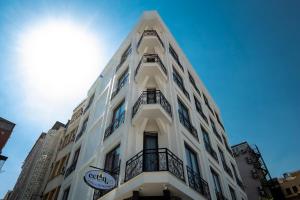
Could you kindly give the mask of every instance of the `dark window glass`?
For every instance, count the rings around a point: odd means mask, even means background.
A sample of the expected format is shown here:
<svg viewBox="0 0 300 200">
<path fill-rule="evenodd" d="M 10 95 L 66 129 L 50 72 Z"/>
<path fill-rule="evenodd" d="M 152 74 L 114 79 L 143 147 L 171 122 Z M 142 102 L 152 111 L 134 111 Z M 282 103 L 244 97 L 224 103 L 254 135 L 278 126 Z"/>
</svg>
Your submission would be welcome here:
<svg viewBox="0 0 300 200">
<path fill-rule="evenodd" d="M 231 199 L 233 200 L 237 200 L 236 195 L 236 194 L 233 188 L 229 186 L 230 193 L 231 195 Z"/>
<path fill-rule="evenodd" d="M 184 83 L 182 78 L 179 74 L 174 68 L 173 66 L 173 78 L 174 80 L 180 88 L 184 88 Z"/>
<path fill-rule="evenodd" d="M 72 165 L 75 165 L 76 166 L 79 156 L 80 152 L 80 148 L 78 148 L 75 152 L 73 158 Z"/>
<path fill-rule="evenodd" d="M 236 169 L 233 163 L 231 163 L 232 169 L 233 169 L 234 175 L 237 181 L 239 179 Z"/>
<path fill-rule="evenodd" d="M 116 120 L 120 119 L 125 111 L 125 101 L 121 101 L 123 102 L 119 104 L 115 109 L 113 113 L 113 116 L 112 121 L 114 122 Z"/>
<path fill-rule="evenodd" d="M 84 112 L 86 112 L 89 108 L 93 102 L 95 94 L 95 92 L 89 99 L 89 100 Z"/>
<path fill-rule="evenodd" d="M 218 146 L 219 155 L 220 153 L 221 160 L 223 164 L 224 169 L 225 168 L 227 164 L 226 165 L 225 155 L 224 157 L 224 153 Z"/>
<path fill-rule="evenodd" d="M 203 134 L 203 138 L 206 150 L 210 151 L 211 147 L 211 143 L 210 140 L 209 135 L 206 130 L 202 127 L 201 128 Z"/>
<path fill-rule="evenodd" d="M 213 115 L 214 113 L 211 107 L 207 98 L 205 94 L 203 94 L 203 98 L 205 102 L 205 103 L 211 112 Z"/>
<path fill-rule="evenodd" d="M 62 200 L 67 200 L 69 195 L 70 188 L 69 186 L 66 190 L 65 188 L 63 195 Z"/>
<path fill-rule="evenodd" d="M 128 46 L 128 47 L 124 52 L 121 57 L 121 59 L 120 63 L 122 63 L 127 59 L 128 55 L 130 55 L 132 51 L 131 45 Z"/>
<path fill-rule="evenodd" d="M 119 167 L 120 157 L 120 145 L 118 145 L 118 146 L 108 153 L 106 154 L 105 165 L 105 170 L 109 171 L 109 172 L 113 171 Z"/>
<path fill-rule="evenodd" d="M 83 123 L 80 131 L 77 136 L 76 141 L 82 136 L 86 129 L 88 121 L 88 118 L 86 118 Z"/>
<path fill-rule="evenodd" d="M 199 169 L 197 155 L 191 148 L 186 145 L 185 148 L 187 162 L 187 166 L 194 172 L 198 174 L 201 174 L 199 173 Z"/>
<path fill-rule="evenodd" d="M 222 192 L 221 184 L 220 181 L 219 176 L 212 168 L 211 171 L 213 179 L 215 190 L 217 197 L 221 195 L 223 195 Z"/>
<path fill-rule="evenodd" d="M 194 88 L 197 92 L 200 96 L 201 94 L 199 90 L 198 87 L 197 87 L 194 79 L 190 73 L 191 72 L 188 72 L 189 78 L 190 81 Z"/>
<path fill-rule="evenodd" d="M 158 165 L 159 167 L 158 161 L 159 163 L 158 150 L 158 140 L 157 133 L 153 132 L 145 132 L 144 135 L 144 145 L 143 143 L 144 154 L 143 167 L 144 171 L 158 171 Z"/>
<path fill-rule="evenodd" d="M 117 88 L 120 89 L 121 88 L 127 83 L 129 74 L 128 72 L 128 68 L 121 76 L 118 80 L 118 83 Z"/>
<path fill-rule="evenodd" d="M 178 103 L 179 109 L 178 111 L 182 118 L 184 118 L 185 121 L 190 122 L 189 113 L 189 112 L 186 106 L 178 99 Z"/>
</svg>

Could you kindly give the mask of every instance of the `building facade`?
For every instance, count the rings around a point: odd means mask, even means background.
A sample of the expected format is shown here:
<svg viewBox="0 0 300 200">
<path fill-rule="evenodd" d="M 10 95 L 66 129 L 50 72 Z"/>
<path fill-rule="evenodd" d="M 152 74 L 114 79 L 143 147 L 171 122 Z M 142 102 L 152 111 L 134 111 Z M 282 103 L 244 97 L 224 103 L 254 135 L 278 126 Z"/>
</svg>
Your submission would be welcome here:
<svg viewBox="0 0 300 200">
<path fill-rule="evenodd" d="M 274 178 L 273 182 L 275 182 L 277 183 L 273 185 L 272 189 L 272 193 L 274 197 L 275 200 L 285 199 L 288 200 L 300 200 L 300 171 L 296 171 L 294 172 L 286 173 L 282 176 L 284 177 L 277 178 Z M 280 191 L 277 190 L 279 189 Z M 283 196 L 284 198 L 281 197 Z"/>
<path fill-rule="evenodd" d="M 15 126 L 15 124 L 1 117 L 0 118 L 0 174 L 3 166 L 5 161 L 6 161 L 8 157 L 3 155 L 2 156 L 2 151 L 10 136 Z"/>
<path fill-rule="evenodd" d="M 270 188 L 270 183 L 271 177 L 260 152 L 257 146 L 251 146 L 246 142 L 244 142 L 239 144 L 232 146 L 233 155 L 234 155 L 244 184 L 247 195 L 249 200 L 255 200 L 272 199 L 272 196 Z"/>
<path fill-rule="evenodd" d="M 197 200 L 206 199 L 247 199 L 241 180 L 236 163 L 228 143 L 228 139 L 220 115 L 220 111 L 166 26 L 156 12 L 145 12 L 140 21 L 124 41 L 119 49 L 103 70 L 88 92 L 88 96 L 84 104 L 84 111 L 80 117 L 76 138 L 72 145 L 65 173 L 59 189 L 58 199 L 102 199 L 113 199 L 117 200 L 132 199 L 193 199 Z M 116 180 L 115 188 L 110 191 L 99 191 L 88 186 L 83 180 L 85 173 L 94 167 L 101 168 L 110 173 Z M 48 192 L 52 187 L 44 193 L 45 199 L 49 199 Z"/>
<path fill-rule="evenodd" d="M 49 170 L 49 167 L 57 145 L 58 145 L 59 137 L 64 133 L 65 129 L 65 125 L 57 121 L 52 128 L 46 133 L 42 133 L 37 140 L 35 144 L 24 161 L 21 172 L 12 192 L 9 195 L 8 200 L 36 200 L 41 199 L 43 193 L 45 180 L 46 175 Z"/>
</svg>

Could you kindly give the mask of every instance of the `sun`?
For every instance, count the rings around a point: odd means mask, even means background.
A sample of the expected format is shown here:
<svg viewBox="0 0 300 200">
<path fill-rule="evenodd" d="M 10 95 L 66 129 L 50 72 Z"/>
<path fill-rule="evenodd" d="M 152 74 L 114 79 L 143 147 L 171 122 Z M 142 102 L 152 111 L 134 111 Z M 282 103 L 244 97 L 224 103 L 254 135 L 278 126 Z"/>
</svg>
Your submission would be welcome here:
<svg viewBox="0 0 300 200">
<path fill-rule="evenodd" d="M 26 31 L 21 34 L 19 44 L 19 60 L 20 70 L 22 74 L 22 84 L 25 84 L 26 95 L 29 101 L 38 102 L 35 106 L 38 104 L 42 107 L 53 104 L 65 103 L 68 101 L 72 101 L 83 95 L 99 74 L 101 69 L 102 57 L 102 51 L 103 45 L 97 37 L 85 28 L 69 21 L 59 20 L 49 20 L 29 27 Z"/>
</svg>

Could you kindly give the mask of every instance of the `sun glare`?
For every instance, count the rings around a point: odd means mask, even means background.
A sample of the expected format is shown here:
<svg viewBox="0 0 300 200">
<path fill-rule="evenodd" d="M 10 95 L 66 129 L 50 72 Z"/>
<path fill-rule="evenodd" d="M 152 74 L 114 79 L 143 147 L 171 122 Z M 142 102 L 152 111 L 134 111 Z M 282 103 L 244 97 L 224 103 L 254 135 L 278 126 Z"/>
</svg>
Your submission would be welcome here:
<svg viewBox="0 0 300 200">
<path fill-rule="evenodd" d="M 101 55 L 101 51 L 99 39 L 89 32 L 84 28 L 70 22 L 62 21 L 49 21 L 49 22 L 37 25 L 32 27 L 23 33 L 20 40 L 20 64 L 27 95 L 30 101 L 39 101 L 39 105 L 33 105 L 41 107 L 55 103 L 64 103 L 77 99 L 84 94 L 100 72 Z"/>
</svg>

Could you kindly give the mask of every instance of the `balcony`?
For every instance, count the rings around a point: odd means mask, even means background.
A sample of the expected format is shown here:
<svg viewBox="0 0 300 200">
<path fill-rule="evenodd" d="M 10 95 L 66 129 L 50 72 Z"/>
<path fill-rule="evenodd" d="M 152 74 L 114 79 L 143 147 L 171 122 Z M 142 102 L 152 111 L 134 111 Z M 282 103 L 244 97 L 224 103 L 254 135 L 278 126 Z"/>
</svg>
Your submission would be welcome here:
<svg viewBox="0 0 300 200">
<path fill-rule="evenodd" d="M 155 119 L 159 118 L 163 120 L 163 122 L 167 123 L 171 123 L 172 121 L 172 115 L 171 106 L 167 100 L 164 96 L 162 92 L 158 90 L 153 90 L 155 91 L 144 91 L 133 106 L 132 115 L 132 122 L 134 125 L 139 124 L 142 120 L 146 118 L 151 119 Z"/>
<path fill-rule="evenodd" d="M 112 122 L 109 126 L 105 131 L 104 136 L 104 140 L 108 137 L 117 129 L 124 123 L 125 117 L 125 110 L 120 116 L 113 121 Z"/>
<path fill-rule="evenodd" d="M 167 81 L 168 77 L 167 74 L 167 70 L 163 64 L 160 58 L 157 54 L 144 54 L 141 59 L 135 71 L 135 81 L 136 79 L 137 83 L 141 83 L 145 80 L 146 80 L 150 77 L 154 77 L 158 78 L 163 81 Z"/>
<path fill-rule="evenodd" d="M 159 148 L 157 149 L 149 149 L 143 150 L 141 151 L 126 162 L 125 175 L 125 182 L 135 177 L 144 172 L 150 172 L 167 171 L 179 179 L 183 181 L 185 181 L 183 164 L 183 161 L 176 156 L 176 155 L 166 148 Z"/>
<path fill-rule="evenodd" d="M 208 199 L 210 199 L 210 195 L 208 183 L 203 179 L 201 178 L 200 174 L 199 174 L 195 172 L 190 168 L 187 165 L 187 173 L 189 184 L 189 186 L 199 193 L 206 197 Z"/>
<path fill-rule="evenodd" d="M 193 125 L 191 123 L 189 119 L 185 119 L 187 118 L 182 114 L 180 110 L 178 110 L 179 114 L 179 119 L 181 123 L 198 141 L 198 135 L 197 131 Z"/>
<path fill-rule="evenodd" d="M 139 41 L 138 42 L 137 47 L 137 51 L 140 53 L 145 52 L 146 48 L 150 48 L 151 49 L 156 47 L 159 48 L 163 53 L 165 50 L 164 45 L 160 37 L 156 31 L 154 30 L 144 30 L 144 31 Z"/>
</svg>

